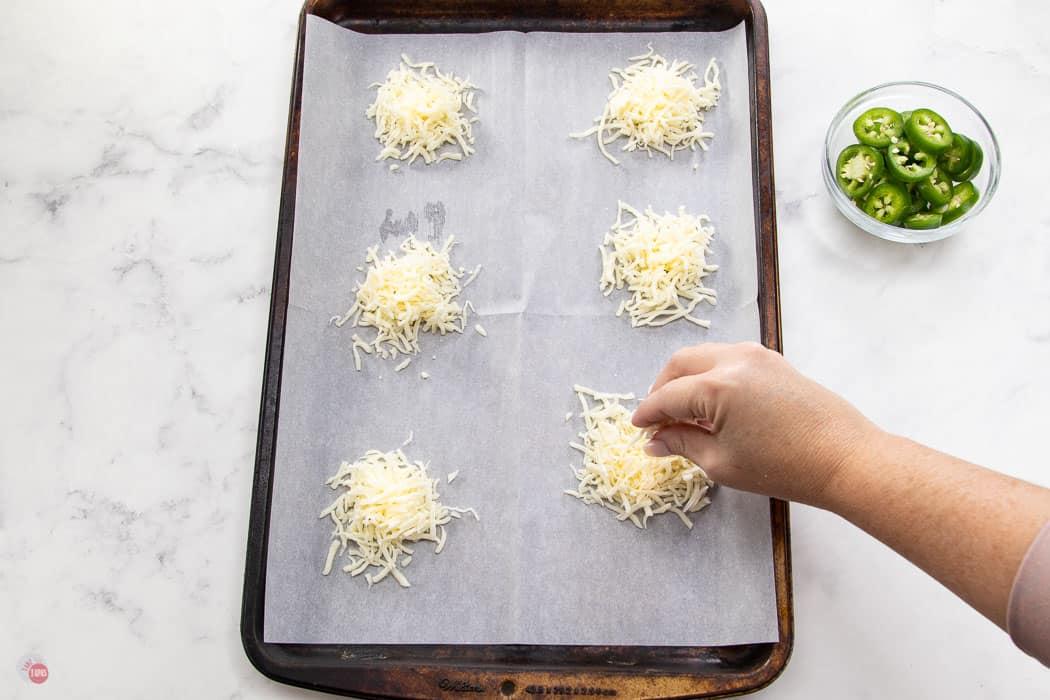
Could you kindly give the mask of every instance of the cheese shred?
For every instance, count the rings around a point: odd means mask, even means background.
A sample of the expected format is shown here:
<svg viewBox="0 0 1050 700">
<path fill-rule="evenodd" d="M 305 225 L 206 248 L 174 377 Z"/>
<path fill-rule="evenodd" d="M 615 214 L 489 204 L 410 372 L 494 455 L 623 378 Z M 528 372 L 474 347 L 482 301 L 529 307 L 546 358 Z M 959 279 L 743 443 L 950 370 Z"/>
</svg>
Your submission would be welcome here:
<svg viewBox="0 0 1050 700">
<path fill-rule="evenodd" d="M 389 72 L 384 82 L 371 85 L 378 90 L 375 100 L 366 110 L 366 116 L 376 122 L 375 137 L 383 144 L 376 161 L 392 158 L 412 162 L 421 157 L 426 164 L 449 160 L 459 161 L 475 152 L 471 124 L 477 120 L 466 113 L 476 113 L 474 98 L 476 86 L 449 73 L 443 73 L 430 62 L 414 63 L 403 54 L 399 67 Z M 396 170 L 396 164 L 389 169 Z"/>
<path fill-rule="evenodd" d="M 704 285 L 702 280 L 710 273 L 718 270 L 718 266 L 708 264 L 706 259 L 714 233 L 709 217 L 689 215 L 681 207 L 677 215 L 668 213 L 657 215 L 650 207 L 643 213 L 619 201 L 617 219 L 599 247 L 602 261 L 600 288 L 605 296 L 610 296 L 614 290 L 625 289 L 631 296 L 620 304 L 616 316 L 628 313 L 633 327 L 646 326 L 662 326 L 681 318 L 707 329 L 711 322 L 690 315 L 701 301 L 716 305 L 716 291 Z"/>
<path fill-rule="evenodd" d="M 434 541 L 438 554 L 446 543 L 445 525 L 467 513 L 479 518 L 474 510 L 448 507 L 441 505 L 437 488 L 438 480 L 429 478 L 425 463 L 408 461 L 402 449 L 390 452 L 368 451 L 356 462 L 343 462 L 337 473 L 325 483 L 332 489 L 341 491 L 335 501 L 320 513 L 320 518 L 329 518 L 335 527 L 321 574 L 329 575 L 338 556 L 345 554 L 348 561 L 342 568 L 353 577 L 363 573 L 370 587 L 390 575 L 403 587 L 410 587 L 409 582 L 400 569 L 408 565 L 413 551 L 409 543 L 421 541 Z"/>
<path fill-rule="evenodd" d="M 356 334 L 351 336 L 355 367 L 360 371 L 362 358 L 359 351 L 386 359 L 418 354 L 420 350 L 419 338 L 420 332 L 445 334 L 451 332 L 461 333 L 465 332 L 465 307 L 473 308 L 469 301 L 461 306 L 457 300 L 462 290 L 461 279 L 466 272 L 452 267 L 450 254 L 455 238 L 450 236 L 439 248 L 411 236 L 400 244 L 400 255 L 390 252 L 380 258 L 377 245 L 369 248 L 366 256 L 367 272 L 364 280 L 359 282 L 354 291 L 354 303 L 344 315 L 332 318 L 331 322 L 339 328 L 348 323 L 356 327 L 370 327 L 376 329 L 376 336 L 368 342 Z M 396 372 L 407 366 L 407 360 L 398 365 Z"/>
<path fill-rule="evenodd" d="M 633 394 L 602 393 L 576 384 L 574 389 L 583 408 L 584 431 L 578 434 L 582 442 L 573 442 L 569 445 L 583 454 L 583 466 L 573 471 L 579 483 L 576 489 L 564 491 L 587 504 L 599 504 L 616 513 L 618 521 L 629 520 L 639 528 L 646 528 L 649 518 L 660 513 L 671 512 L 677 515 L 688 528 L 694 527 L 689 516 L 711 503 L 707 495 L 713 485 L 702 468 L 685 458 L 678 456 L 654 458 L 643 452 L 648 433 L 630 424 L 631 412 L 621 401 L 635 400 Z"/>
<path fill-rule="evenodd" d="M 632 63 L 626 68 L 612 70 L 609 75 L 612 86 L 603 113 L 594 120 L 596 125 L 585 131 L 569 135 L 574 138 L 585 138 L 595 134 L 600 152 L 615 165 L 621 164 L 605 147 L 623 136 L 627 140 L 620 150 L 626 152 L 645 150 L 651 158 L 654 150 L 673 159 L 677 150 L 706 150 L 715 133 L 704 130 L 704 113 L 717 105 L 721 90 L 718 65 L 712 57 L 704 73 L 702 86 L 697 84 L 699 77 L 695 72 L 695 66 L 685 61 L 675 60 L 671 62 L 656 53 L 650 44 L 648 54 L 628 58 Z"/>
</svg>

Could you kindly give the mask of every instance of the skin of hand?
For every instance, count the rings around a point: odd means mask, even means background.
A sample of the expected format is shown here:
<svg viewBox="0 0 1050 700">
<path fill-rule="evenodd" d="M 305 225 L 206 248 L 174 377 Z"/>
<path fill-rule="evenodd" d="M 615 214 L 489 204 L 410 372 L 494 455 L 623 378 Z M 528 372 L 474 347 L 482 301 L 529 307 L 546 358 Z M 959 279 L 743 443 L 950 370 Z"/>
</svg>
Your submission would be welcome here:
<svg viewBox="0 0 1050 700">
<path fill-rule="evenodd" d="M 828 509 L 856 524 L 913 562 L 1005 630 L 1007 607 L 1014 577 L 1031 542 L 1050 518 L 1050 490 L 1000 474 L 880 430 L 843 399 L 800 374 L 781 355 L 752 343 L 728 345 L 707 344 L 676 351 L 633 416 L 634 425 L 655 432 L 645 451 L 654 456 L 683 455 L 703 467 L 714 481 L 731 487 Z"/>
<path fill-rule="evenodd" d="M 829 484 L 878 429 L 843 399 L 797 372 L 781 355 L 753 342 L 732 345 L 706 344 L 676 351 L 655 381 L 648 397 L 640 403 L 632 419 L 636 426 L 656 431 L 645 450 L 652 456 L 682 455 L 701 465 L 716 483 L 773 497 L 826 507 L 825 498 Z"/>
</svg>

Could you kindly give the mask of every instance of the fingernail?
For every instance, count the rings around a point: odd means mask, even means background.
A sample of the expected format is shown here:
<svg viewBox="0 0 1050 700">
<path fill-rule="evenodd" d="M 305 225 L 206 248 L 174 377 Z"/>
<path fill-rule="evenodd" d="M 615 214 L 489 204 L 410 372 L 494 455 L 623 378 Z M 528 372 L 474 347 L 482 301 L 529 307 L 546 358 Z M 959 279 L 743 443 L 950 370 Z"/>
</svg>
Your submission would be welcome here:
<svg viewBox="0 0 1050 700">
<path fill-rule="evenodd" d="M 665 457 L 670 455 L 671 453 L 667 445 L 662 440 L 652 439 L 645 445 L 644 450 L 646 454 L 652 457 Z"/>
</svg>

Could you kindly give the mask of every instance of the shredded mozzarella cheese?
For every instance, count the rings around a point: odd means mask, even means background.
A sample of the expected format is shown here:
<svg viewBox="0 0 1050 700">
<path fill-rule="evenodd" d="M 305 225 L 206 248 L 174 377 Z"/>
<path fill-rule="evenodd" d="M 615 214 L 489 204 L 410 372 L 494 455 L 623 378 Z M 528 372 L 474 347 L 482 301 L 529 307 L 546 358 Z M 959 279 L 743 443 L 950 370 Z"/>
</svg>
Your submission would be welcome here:
<svg viewBox="0 0 1050 700">
<path fill-rule="evenodd" d="M 706 257 L 714 232 L 707 215 L 692 216 L 681 207 L 677 215 L 667 213 L 658 216 L 650 207 L 643 213 L 620 201 L 617 219 L 599 248 L 602 260 L 600 287 L 605 296 L 625 287 L 632 296 L 619 305 L 617 317 L 627 311 L 633 326 L 661 326 L 681 318 L 706 328 L 711 322 L 693 317 L 691 313 L 700 301 L 716 304 L 716 292 L 702 283 L 704 277 L 717 270 L 719 266 L 707 264 Z"/>
<path fill-rule="evenodd" d="M 694 525 L 687 515 L 703 509 L 710 501 L 707 495 L 713 484 L 701 468 L 687 459 L 679 456 L 656 458 L 648 456 L 644 451 L 646 432 L 630 424 L 631 411 L 620 402 L 634 399 L 633 394 L 600 393 L 577 384 L 574 389 L 580 401 L 585 428 L 579 435 L 582 442 L 571 442 L 571 446 L 583 454 L 583 466 L 572 470 L 579 482 L 577 489 L 564 492 L 588 504 L 599 504 L 615 512 L 618 520 L 629 520 L 639 528 L 646 528 L 649 517 L 666 512 L 674 512 L 689 529 Z"/>
<path fill-rule="evenodd" d="M 474 270 L 472 271 L 470 275 L 463 284 L 464 289 L 471 284 L 477 277 L 480 273 L 482 269 L 482 265 L 478 264 Z"/>
<path fill-rule="evenodd" d="M 622 137 L 628 139 L 621 150 L 627 152 L 643 149 L 651 156 L 654 150 L 673 158 L 677 150 L 701 148 L 706 151 L 714 134 L 703 129 L 705 111 L 716 106 L 720 95 L 719 69 L 715 59 L 711 59 L 704 73 L 704 86 L 698 86 L 695 66 L 685 61 L 676 60 L 669 63 L 664 57 L 657 55 L 650 44 L 648 54 L 629 58 L 632 64 L 625 68 L 612 70 L 609 75 L 613 87 L 602 114 L 595 118 L 596 125 L 584 132 L 569 134 L 574 138 L 585 138 L 595 134 L 598 146 L 603 155 L 616 165 L 621 163 L 606 150 L 606 145 Z"/>
<path fill-rule="evenodd" d="M 421 156 L 427 165 L 444 160 L 460 160 L 474 153 L 472 125 L 478 119 L 468 117 L 466 112 L 475 113 L 474 96 L 475 85 L 448 73 L 443 73 L 430 62 L 414 63 L 402 54 L 400 67 L 389 72 L 384 83 L 374 83 L 371 87 L 378 88 L 375 100 L 366 110 L 366 116 L 376 122 L 375 136 L 383 146 L 376 160 L 392 158 L 413 162 Z M 438 151 L 446 146 L 452 146 L 452 150 Z"/>
<path fill-rule="evenodd" d="M 409 587 L 409 582 L 400 570 L 410 562 L 413 551 L 409 543 L 421 541 L 435 541 L 438 554 L 446 542 L 445 525 L 469 512 L 477 519 L 477 513 L 472 509 L 446 507 L 439 502 L 438 479 L 430 479 L 422 462 L 409 462 L 402 449 L 386 453 L 372 449 L 355 462 L 343 462 L 337 473 L 325 483 L 333 490 L 343 489 L 334 502 L 321 512 L 319 518 L 329 518 L 335 526 L 322 573 L 328 575 L 337 556 L 346 553 L 348 561 L 342 570 L 354 576 L 364 573 L 369 587 L 390 575 L 403 587 Z M 377 573 L 365 573 L 371 568 L 379 569 Z"/>
<path fill-rule="evenodd" d="M 374 340 L 366 341 L 356 334 L 352 336 L 355 367 L 360 370 L 361 359 L 358 350 L 384 358 L 395 358 L 400 354 L 419 354 L 419 335 L 421 331 L 444 334 L 451 332 L 463 333 L 465 329 L 465 307 L 456 302 L 462 288 L 459 281 L 465 273 L 452 267 L 450 256 L 455 237 L 451 237 L 437 250 L 428 242 L 421 242 L 413 236 L 401 243 L 399 257 L 391 252 L 380 259 L 377 246 L 370 247 L 365 260 L 369 267 L 365 279 L 355 287 L 355 302 L 344 315 L 332 318 L 332 323 L 340 327 L 349 322 L 354 326 L 375 328 L 377 332 Z M 398 372 L 407 366 L 407 359 L 395 368 Z"/>
</svg>

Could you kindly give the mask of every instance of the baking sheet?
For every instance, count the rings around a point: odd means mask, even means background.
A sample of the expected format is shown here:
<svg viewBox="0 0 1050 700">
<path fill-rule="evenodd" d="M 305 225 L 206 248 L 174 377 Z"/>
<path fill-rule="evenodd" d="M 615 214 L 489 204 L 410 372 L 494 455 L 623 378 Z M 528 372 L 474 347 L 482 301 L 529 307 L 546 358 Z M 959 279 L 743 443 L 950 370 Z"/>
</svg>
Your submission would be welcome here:
<svg viewBox="0 0 1050 700">
<path fill-rule="evenodd" d="M 329 644 L 565 644 L 711 646 L 778 640 L 768 499 L 718 487 L 690 532 L 672 515 L 654 518 L 644 531 L 561 493 L 577 484 L 568 466 L 580 460 L 568 444 L 583 425 L 563 418 L 579 407 L 571 385 L 643 394 L 670 353 L 680 346 L 705 341 L 759 339 L 746 45 L 743 25 L 722 33 L 362 35 L 307 16 L 294 242 L 267 560 L 265 642 Z M 320 576 L 331 529 L 317 514 L 335 497 L 323 484 L 345 459 L 398 446 L 413 431 L 408 458 L 429 461 L 434 477 L 460 470 L 454 484 L 440 483 L 443 503 L 478 508 L 482 521 L 453 521 L 442 555 L 421 543 L 405 572 L 413 586 L 406 591 L 389 579 L 369 589 L 362 577 Z M 484 270 L 463 296 L 474 301 L 488 334 L 423 338 L 423 351 L 404 372 L 367 356 L 363 372 L 355 372 L 349 337 L 355 330 L 371 338 L 369 329 L 334 328 L 328 319 L 347 310 L 367 246 L 394 247 L 413 230 L 420 239 L 456 236 L 455 264 Z M 708 213 L 717 231 L 711 260 L 722 268 L 707 280 L 719 291 L 719 306 L 699 306 L 695 315 L 713 320 L 709 331 L 681 321 L 659 329 L 636 329 L 613 315 L 621 297 L 603 298 L 598 288 L 598 244 L 615 216 L 618 197 L 638 207 Z M 675 160 L 626 153 L 618 169 L 602 157 L 593 141 L 572 141 L 566 134 L 587 128 L 605 104 L 608 70 L 643 52 L 650 41 L 665 57 L 690 59 L 702 71 L 711 55 L 721 62 L 723 95 L 705 124 L 717 134 L 707 154 L 678 154 Z M 480 86 L 476 154 L 461 163 L 417 164 L 394 173 L 373 159 L 380 148 L 363 113 L 375 94 L 366 86 L 385 77 L 402 52 L 471 79 Z"/>
</svg>

